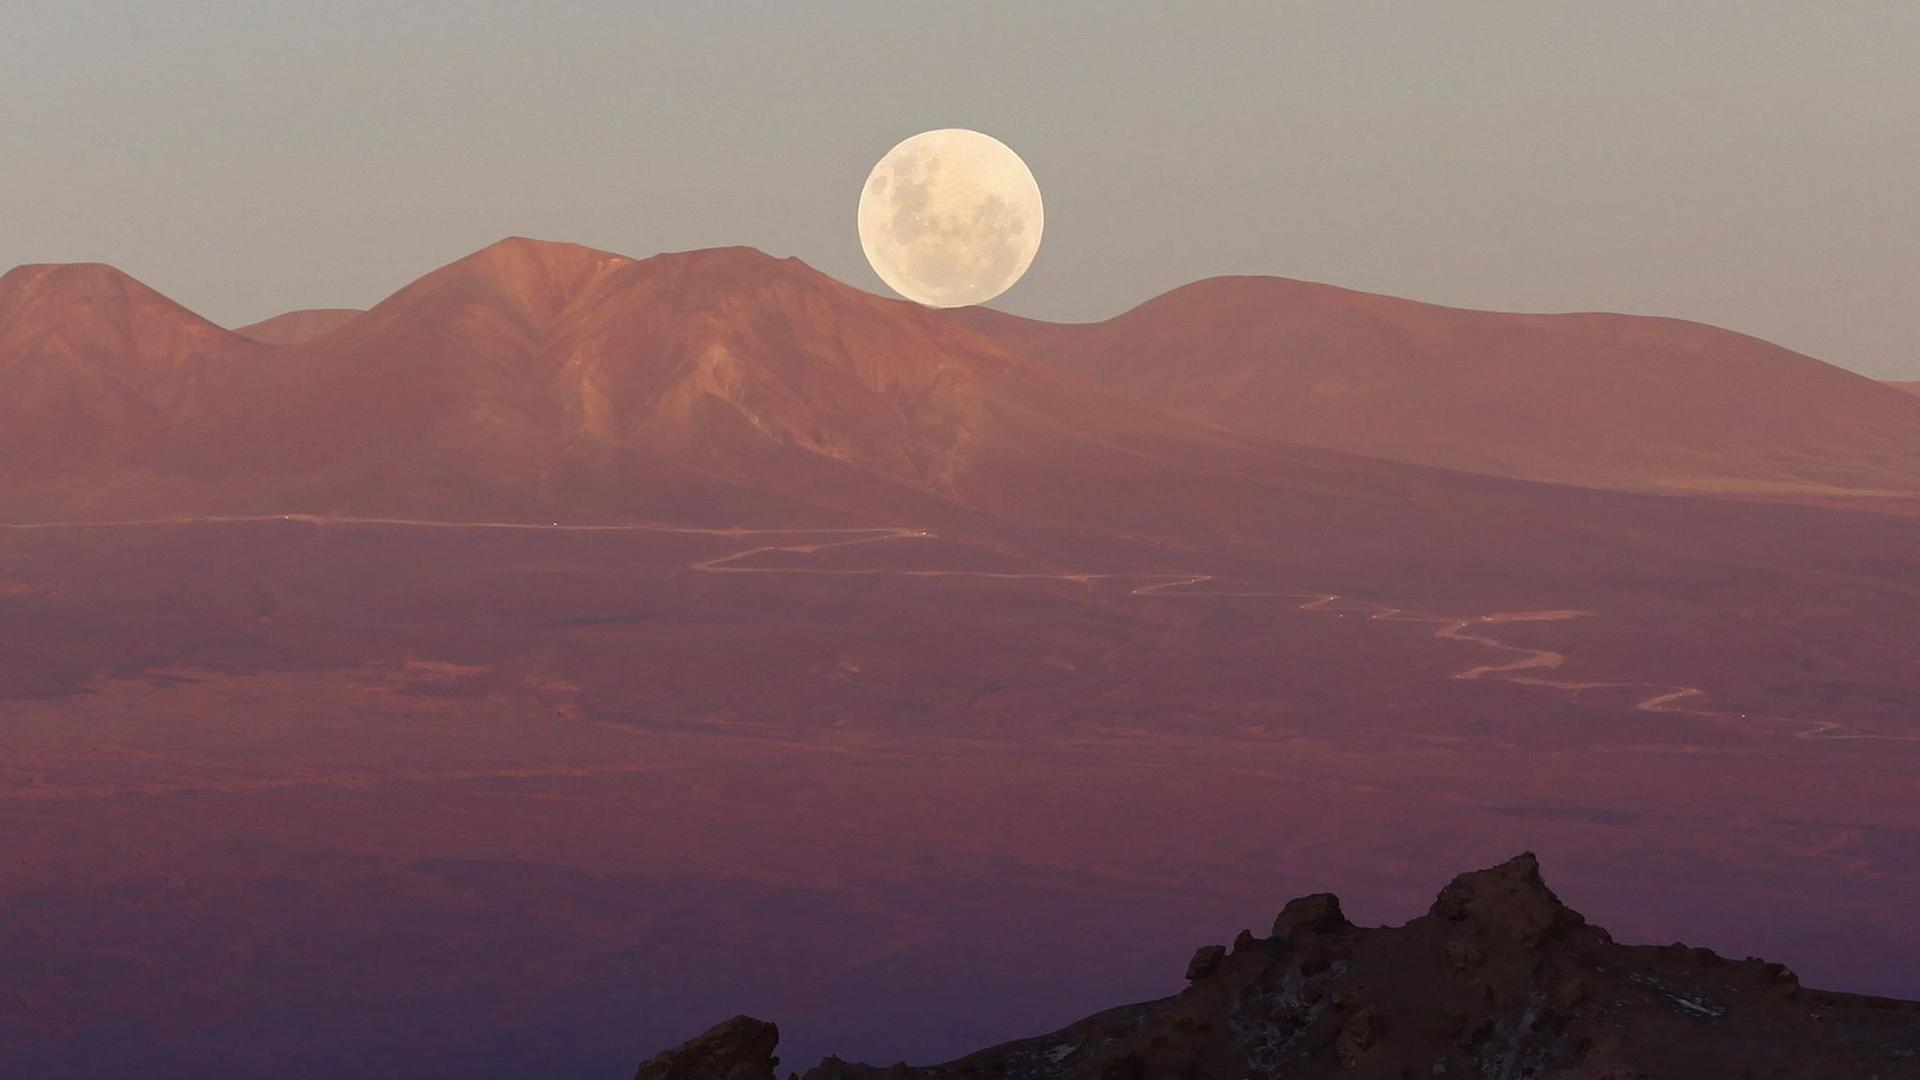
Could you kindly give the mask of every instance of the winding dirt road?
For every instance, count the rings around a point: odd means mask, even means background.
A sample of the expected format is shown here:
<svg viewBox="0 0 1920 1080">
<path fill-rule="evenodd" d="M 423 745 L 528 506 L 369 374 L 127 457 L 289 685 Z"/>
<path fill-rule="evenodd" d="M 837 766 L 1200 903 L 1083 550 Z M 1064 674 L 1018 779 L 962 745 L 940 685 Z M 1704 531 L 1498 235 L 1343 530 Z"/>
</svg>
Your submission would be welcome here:
<svg viewBox="0 0 1920 1080">
<path fill-rule="evenodd" d="M 1490 626 L 1594 617 L 1594 612 L 1566 609 L 1502 612 L 1471 616 L 1435 615 L 1336 594 L 1265 589 L 1225 589 L 1226 581 L 1209 574 L 1084 572 L 1016 572 L 872 568 L 820 568 L 740 565 L 754 556 L 781 553 L 812 555 L 825 549 L 938 537 L 932 530 L 899 526 L 762 528 L 698 526 L 675 523 L 586 524 L 479 521 L 459 522 L 393 517 L 319 515 L 296 513 L 242 516 L 183 516 L 86 522 L 0 523 L 0 530 L 18 531 L 289 522 L 316 526 L 353 525 L 460 530 L 516 530 L 582 532 L 661 532 L 738 538 L 841 537 L 808 542 L 758 544 L 690 564 L 687 569 L 700 573 L 835 576 L 961 577 L 1000 580 L 1086 583 L 1140 581 L 1128 595 L 1146 598 L 1226 598 L 1300 601 L 1292 607 L 1305 612 L 1365 613 L 1369 620 L 1433 625 L 1435 638 L 1467 642 L 1514 656 L 1508 661 L 1472 666 L 1452 676 L 1460 680 L 1490 679 L 1575 694 L 1603 689 L 1645 692 L 1633 705 L 1638 711 L 1716 720 L 1787 726 L 1795 738 L 1806 740 L 1868 740 L 1920 743 L 1920 736 L 1861 732 L 1843 723 L 1757 713 L 1738 713 L 1706 707 L 1711 695 L 1698 686 L 1634 681 L 1577 681 L 1546 678 L 1529 672 L 1559 670 L 1569 659 L 1561 652 L 1514 645 L 1478 631 Z"/>
</svg>

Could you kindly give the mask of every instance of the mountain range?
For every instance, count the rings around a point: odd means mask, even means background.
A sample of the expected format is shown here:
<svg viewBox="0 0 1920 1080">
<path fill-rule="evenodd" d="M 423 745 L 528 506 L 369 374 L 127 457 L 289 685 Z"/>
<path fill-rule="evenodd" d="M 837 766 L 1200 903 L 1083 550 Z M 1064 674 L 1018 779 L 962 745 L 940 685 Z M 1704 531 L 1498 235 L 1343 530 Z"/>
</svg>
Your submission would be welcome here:
<svg viewBox="0 0 1920 1080">
<path fill-rule="evenodd" d="M 1105 322 L 1083 325 L 1040 324 L 984 309 L 963 316 L 985 332 L 1054 365 L 1190 418 L 1247 435 L 1402 461 L 1547 481 L 1642 490 L 1815 493 L 1876 488 L 1912 493 L 1920 447 L 1911 404 L 1875 381 L 1733 331 L 1673 319 L 1606 314 L 1527 315 L 1461 310 L 1273 277 L 1225 277 L 1181 287 Z"/>
<path fill-rule="evenodd" d="M 227 332 L 106 265 L 24 266 L 0 278 L 0 374 L 14 390 L 0 409 L 0 473 L 11 477 L 0 513 L 11 517 L 288 511 L 607 516 L 662 512 L 776 520 L 997 512 L 1062 519 L 1113 501 L 1088 494 L 1183 478 L 1302 491 L 1403 489 L 1436 483 L 1436 468 L 1597 487 L 1797 498 L 1904 499 L 1920 493 L 1920 401 L 1863 377 L 1735 333 L 1673 320 L 1611 315 L 1509 315 L 1456 310 L 1274 278 L 1214 278 L 1172 291 L 1102 324 L 1046 324 L 982 309 L 940 312 L 858 291 L 793 260 L 733 247 L 633 259 L 580 246 L 510 238 L 434 271 L 367 311 L 308 310 Z"/>
</svg>

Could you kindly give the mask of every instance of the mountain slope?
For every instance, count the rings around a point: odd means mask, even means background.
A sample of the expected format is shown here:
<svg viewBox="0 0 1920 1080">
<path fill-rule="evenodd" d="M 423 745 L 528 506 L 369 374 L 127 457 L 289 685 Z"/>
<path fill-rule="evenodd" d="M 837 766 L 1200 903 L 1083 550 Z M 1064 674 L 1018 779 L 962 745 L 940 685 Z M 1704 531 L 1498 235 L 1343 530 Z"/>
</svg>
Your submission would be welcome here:
<svg viewBox="0 0 1920 1080">
<path fill-rule="evenodd" d="M 992 1076 L 1021 1080 L 1103 1080 L 1114 1077 L 1273 1078 L 1542 1077 L 1554 1080 L 1648 1080 L 1652 1077 L 1763 1076 L 1913 1076 L 1920 1065 L 1920 1004 L 1804 990 L 1789 970 L 1759 960 L 1727 961 L 1704 949 L 1621 945 L 1560 902 L 1543 882 L 1531 854 L 1460 876 L 1441 891 L 1427 914 L 1398 927 L 1358 928 L 1349 923 L 1331 893 L 1302 897 L 1287 904 L 1264 939 L 1243 931 L 1232 945 L 1200 948 L 1186 970 L 1191 986 L 1173 997 L 1103 1012 L 1054 1033 L 1012 1042 L 938 1066 L 877 1068 L 828 1059 L 804 1074 L 806 1080 Z M 640 1066 L 635 1080 L 773 1080 L 778 1029 L 748 1017 L 738 1017 Z"/>
<path fill-rule="evenodd" d="M 1279 278 L 1228 277 L 1183 286 L 1102 324 L 1051 325 L 975 309 L 961 317 L 990 336 L 1124 393 L 1235 432 L 1386 458 L 1531 479 L 1635 489 L 1821 493 L 1837 490 L 1920 492 L 1920 405 L 1863 377 L 1743 335 L 1678 320 L 1603 314 L 1517 315 L 1452 309 Z"/>
<path fill-rule="evenodd" d="M 686 260 L 709 261 L 704 253 L 636 260 L 580 246 L 510 238 L 428 274 L 325 337 L 284 349 L 271 370 L 263 369 L 233 388 L 237 407 L 217 441 L 267 449 L 241 466 L 261 478 L 300 478 L 292 497 L 306 505 L 395 509 L 439 514 L 652 513 L 670 507 L 690 514 L 765 502 L 767 483 L 744 466 L 717 472 L 704 460 L 738 437 L 739 420 L 703 390 L 741 389 L 719 383 L 683 392 L 682 408 L 712 411 L 683 436 L 705 454 L 642 437 L 675 386 L 697 381 L 708 297 L 672 294 L 666 288 Z M 756 254 L 735 256 L 711 276 L 720 290 L 748 287 L 742 274 L 777 261 Z M 860 418 L 829 416 L 814 426 L 837 433 Z"/>
<path fill-rule="evenodd" d="M 1920 395 L 1920 381 L 1912 382 L 1890 382 L 1888 385 L 1898 390 L 1911 394 Z"/>
<path fill-rule="evenodd" d="M 1143 481 L 1234 477 L 1279 489 L 1341 490 L 1399 483 L 1383 467 L 1307 454 L 1292 457 L 1153 410 L 1026 358 L 934 311 L 855 290 L 800 263 L 743 248 L 701 250 L 636 260 L 580 246 L 511 238 L 435 271 L 321 338 L 282 349 L 227 387 L 227 420 L 194 434 L 183 466 L 232 488 L 277 489 L 278 505 L 467 514 L 738 513 L 771 502 L 869 518 L 923 520 L 959 509 L 1092 522 L 1137 517 Z"/>
<path fill-rule="evenodd" d="M 362 313 L 361 309 L 335 308 L 293 310 L 237 329 L 235 333 L 261 343 L 278 346 L 300 344 L 321 336 L 351 321 Z"/>
<path fill-rule="evenodd" d="M 0 472 L 36 475 L 50 468 L 89 469 L 136 461 L 152 450 L 174 424 L 199 419 L 190 402 L 199 387 L 227 376 L 263 351 L 259 345 L 208 322 L 120 271 L 100 264 L 25 265 L 0 276 L 0 437 Z"/>
<path fill-rule="evenodd" d="M 1399 527 L 1415 503 L 1456 505 L 1496 490 L 1476 480 L 1381 459 L 1606 486 L 1759 490 L 1913 490 L 1920 402 L 1762 343 L 1686 324 L 1608 316 L 1491 316 L 1263 279 L 1203 281 L 1097 327 L 1048 326 L 983 312 L 937 312 L 850 288 L 796 261 L 737 247 L 633 259 L 576 245 L 509 238 L 428 274 L 364 313 L 329 316 L 326 332 L 274 348 L 218 328 L 105 267 L 28 267 L 5 278 L 0 364 L 18 386 L 0 469 L 29 471 L 35 482 L 10 486 L 2 512 L 18 517 L 291 512 L 481 518 L 872 520 L 930 522 L 984 513 L 1120 536 L 1267 538 L 1338 509 L 1370 536 Z M 1183 369 L 1169 358 L 1208 357 Z"/>
<path fill-rule="evenodd" d="M 1013 509 L 1059 520 L 1139 517 L 1143 481 L 1190 493 L 1199 477 L 1251 479 L 1272 489 L 1344 490 L 1357 468 L 1363 487 L 1398 483 L 1379 467 L 1298 454 L 1290 465 L 1272 450 L 1166 415 L 1024 357 L 934 311 L 860 292 L 801 264 L 738 247 L 634 259 L 574 245 L 510 238 L 437 270 L 319 336 L 271 349 L 174 309 L 194 347 L 175 349 L 166 334 L 125 340 L 116 354 L 155 373 L 156 403 L 138 430 L 136 463 L 108 486 L 61 480 L 46 499 L 13 493 L 13 514 L 362 512 L 473 517 L 699 515 L 910 520 Z M 96 308 L 77 304 L 46 323 L 83 336 L 106 334 Z M 22 437 L 23 454 L 49 439 L 37 431 Z"/>
</svg>

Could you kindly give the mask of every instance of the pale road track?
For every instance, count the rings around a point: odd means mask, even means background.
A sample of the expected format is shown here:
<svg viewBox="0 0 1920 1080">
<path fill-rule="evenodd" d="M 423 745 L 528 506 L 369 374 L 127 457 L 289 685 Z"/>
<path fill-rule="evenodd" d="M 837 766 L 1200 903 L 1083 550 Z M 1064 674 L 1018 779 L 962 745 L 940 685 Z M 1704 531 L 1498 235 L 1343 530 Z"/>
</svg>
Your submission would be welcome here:
<svg viewBox="0 0 1920 1080">
<path fill-rule="evenodd" d="M 349 772 L 262 778 L 244 778 L 121 786 L 50 785 L 34 783 L 21 787 L 0 789 L 0 801 L 56 801 L 80 799 L 201 794 L 254 794 L 303 789 L 372 789 L 400 783 L 462 783 L 489 780 L 564 778 L 664 773 L 681 767 L 669 764 L 620 762 L 576 765 L 566 764 L 451 770 L 406 770 L 384 773 Z"/>
<path fill-rule="evenodd" d="M 1512 645 L 1472 629 L 1509 623 L 1554 621 L 1595 616 L 1593 612 L 1570 610 L 1499 612 L 1475 616 L 1433 615 L 1330 593 L 1265 590 L 1196 589 L 1192 587 L 1226 582 L 1209 574 L 1084 572 L 1067 573 L 737 566 L 755 555 L 781 553 L 811 555 L 825 549 L 912 539 L 938 538 L 931 530 L 899 526 L 767 528 L 693 526 L 675 523 L 579 524 L 523 522 L 458 522 L 392 517 L 331 516 L 296 513 L 242 516 L 188 516 L 85 522 L 0 523 L 0 530 L 17 531 L 291 522 L 313 525 L 359 525 L 460 530 L 515 530 L 577 532 L 661 532 L 741 538 L 754 537 L 838 536 L 846 539 L 790 544 L 761 544 L 690 564 L 687 569 L 701 573 L 830 576 L 968 577 L 992 580 L 1051 581 L 1089 584 L 1099 581 L 1148 581 L 1128 591 L 1133 597 L 1268 599 L 1299 601 L 1294 610 L 1324 613 L 1338 606 L 1366 614 L 1369 620 L 1433 625 L 1435 638 L 1467 642 L 1516 656 L 1507 662 L 1474 666 L 1453 675 L 1458 680 L 1488 679 L 1570 693 L 1604 689 L 1648 692 L 1633 704 L 1638 711 L 1725 721 L 1787 725 L 1796 739 L 1818 741 L 1865 740 L 1920 743 L 1920 736 L 1860 732 L 1843 723 L 1766 714 L 1738 713 L 1704 707 L 1711 695 L 1697 686 L 1633 681 L 1577 681 L 1552 679 L 1524 673 L 1559 669 L 1568 659 L 1564 653 Z"/>
</svg>

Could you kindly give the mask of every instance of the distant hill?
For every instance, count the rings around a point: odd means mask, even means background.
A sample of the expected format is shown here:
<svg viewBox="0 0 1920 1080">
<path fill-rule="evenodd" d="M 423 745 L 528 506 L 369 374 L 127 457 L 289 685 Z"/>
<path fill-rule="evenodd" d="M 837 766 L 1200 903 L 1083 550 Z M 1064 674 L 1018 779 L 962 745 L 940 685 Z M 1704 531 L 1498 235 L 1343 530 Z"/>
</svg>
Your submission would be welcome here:
<svg viewBox="0 0 1920 1080">
<path fill-rule="evenodd" d="M 1920 491 L 1920 404 L 1867 378 L 1738 333 L 1671 319 L 1605 314 L 1527 315 L 1460 310 L 1280 278 L 1224 276 L 1178 288 L 1106 322 L 1078 325 L 1035 322 L 977 308 L 960 316 L 1000 342 L 1134 397 L 1233 432 L 1384 458 L 1530 479 L 1643 490 L 1820 494 L 1841 491 Z"/>
<path fill-rule="evenodd" d="M 1920 381 L 1913 381 L 1909 382 L 1889 382 L 1888 385 L 1907 393 L 1920 395 Z"/>
<path fill-rule="evenodd" d="M 271 346 L 300 344 L 321 336 L 345 324 L 363 312 L 359 309 L 333 308 L 293 310 L 237 329 L 234 333 Z"/>
<path fill-rule="evenodd" d="M 1361 928 L 1348 923 L 1335 896 L 1320 893 L 1289 902 L 1264 939 L 1243 930 L 1231 945 L 1198 949 L 1185 974 L 1191 986 L 1171 997 L 1103 1012 L 1055 1032 L 997 1046 L 941 1065 L 870 1067 L 830 1058 L 804 1073 L 803 1080 L 857 1080 L 1004 1077 L 1020 1080 L 1105 1080 L 1116 1077 L 1268 1077 L 1285 1080 L 1343 1077 L 1540 1077 L 1549 1080 L 1651 1080 L 1656 1077 L 1911 1077 L 1920 1058 L 1920 1004 L 1803 989 L 1790 970 L 1759 960 L 1728 961 L 1704 949 L 1622 945 L 1562 903 L 1542 882 L 1534 856 L 1524 854 L 1498 866 L 1461 875 L 1441 891 L 1427 914 L 1398 927 Z M 635 1080 L 773 1080 L 778 1029 L 742 1015 L 640 1066 Z"/>
<path fill-rule="evenodd" d="M 367 312 L 340 319 L 323 335 L 271 348 L 208 324 L 119 274 L 120 290 L 162 307 L 188 332 L 147 317 L 131 327 L 113 304 L 72 304 L 39 320 L 64 334 L 113 339 L 115 362 L 155 372 L 153 421 L 126 433 L 132 466 L 106 482 L 60 481 L 58 508 L 20 488 L 38 510 L 84 507 L 90 512 L 349 510 L 448 515 L 695 515 L 773 519 L 838 515 L 901 518 L 1013 508 L 1058 517 L 1136 517 L 1140 480 L 1156 476 L 1244 476 L 1266 486 L 1348 486 L 1319 472 L 1382 474 L 1376 464 L 1310 462 L 1277 468 L 1274 452 L 1141 405 L 1019 355 L 938 312 L 858 291 L 801 264 L 742 247 L 678 253 L 638 260 L 574 245 L 510 238 L 424 276 Z M 20 455 L 42 455 L 60 429 L 20 433 Z M 77 366 L 58 377 L 85 386 Z"/>
<path fill-rule="evenodd" d="M 1830 497 L 1920 493 L 1920 400 L 1753 339 L 1693 324 L 1618 316 L 1520 316 L 1465 312 L 1276 279 L 1214 279 L 1173 292 L 1105 324 L 1057 327 L 978 310 L 936 311 L 856 290 L 794 260 L 734 247 L 630 258 L 581 246 L 511 237 L 426 275 L 367 311 L 296 312 L 237 333 L 221 329 L 108 266 L 23 267 L 0 279 L 0 369 L 13 391 L 0 407 L 0 515 L 35 517 L 210 512 L 370 512 L 434 516 L 924 520 L 981 513 L 1138 536 L 1269 536 L 1273 525 L 1340 504 L 1405 513 L 1418 492 L 1469 490 L 1471 482 L 1426 466 L 1591 486 Z"/>
<path fill-rule="evenodd" d="M 136 466 L 169 432 L 206 419 L 196 394 L 211 381 L 224 379 L 262 350 L 261 345 L 214 325 L 112 267 L 98 264 L 24 265 L 0 276 L 0 446 L 0 474 L 21 474 L 26 485 L 52 479 L 56 473 Z"/>
<path fill-rule="evenodd" d="M 1035 501 L 1025 489 L 1037 485 L 1077 489 L 1088 475 L 1133 476 L 1144 458 L 1185 470 L 1217 470 L 1219 457 L 1242 453 L 1220 436 L 1061 375 L 924 308 L 854 290 L 802 264 L 745 248 L 693 251 L 637 260 L 584 247 L 513 238 L 439 269 L 318 339 L 289 347 L 234 380 L 232 421 L 198 459 L 211 461 L 220 446 L 248 446 L 244 469 L 307 480 L 307 501 L 432 509 L 562 506 L 589 513 L 674 507 L 688 514 L 754 504 L 805 505 L 861 515 L 922 515 L 933 502 L 976 508 Z"/>
</svg>

